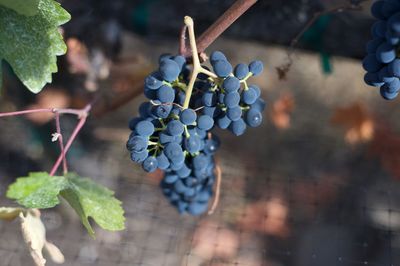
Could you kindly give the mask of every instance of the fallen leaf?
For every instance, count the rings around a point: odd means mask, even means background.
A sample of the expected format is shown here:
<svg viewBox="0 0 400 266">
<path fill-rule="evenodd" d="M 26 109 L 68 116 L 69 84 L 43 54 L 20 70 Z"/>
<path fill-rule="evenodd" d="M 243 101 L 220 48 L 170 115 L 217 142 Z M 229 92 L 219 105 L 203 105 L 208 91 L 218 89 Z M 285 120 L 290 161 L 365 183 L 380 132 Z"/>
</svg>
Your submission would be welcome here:
<svg viewBox="0 0 400 266">
<path fill-rule="evenodd" d="M 362 142 L 368 142 L 373 138 L 375 129 L 375 124 L 373 118 L 362 104 L 358 103 L 355 103 L 350 106 L 336 109 L 331 119 L 331 123 L 335 125 L 343 127 L 345 131 L 344 140 L 350 144 L 354 144 Z"/>
<path fill-rule="evenodd" d="M 290 122 L 291 118 L 290 115 L 293 111 L 295 105 L 294 102 L 294 98 L 292 94 L 288 92 L 287 93 L 283 93 L 272 105 L 272 109 L 270 113 L 270 116 L 273 123 L 277 128 L 282 129 L 286 129 L 290 127 Z"/>
</svg>

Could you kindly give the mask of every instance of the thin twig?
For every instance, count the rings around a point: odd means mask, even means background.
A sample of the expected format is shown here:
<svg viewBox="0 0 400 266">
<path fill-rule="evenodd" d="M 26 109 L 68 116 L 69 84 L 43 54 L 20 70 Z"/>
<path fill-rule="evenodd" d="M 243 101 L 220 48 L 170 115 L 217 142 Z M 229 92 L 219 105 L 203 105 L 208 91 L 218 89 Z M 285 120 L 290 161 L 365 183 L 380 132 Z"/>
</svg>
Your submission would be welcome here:
<svg viewBox="0 0 400 266">
<path fill-rule="evenodd" d="M 53 176 L 57 170 L 63 160 L 64 157 L 65 159 L 66 154 L 71 146 L 76 137 L 84 125 L 86 121 L 87 117 L 87 113 L 86 115 L 82 116 L 79 121 L 71 135 L 68 141 L 65 146 L 64 152 L 61 153 L 58 158 L 56 162 L 52 168 L 50 172 L 50 176 Z M 89 111 L 90 109 L 90 104 L 89 106 Z"/>
<path fill-rule="evenodd" d="M 48 112 L 62 114 L 70 114 L 75 115 L 79 117 L 87 115 L 87 111 L 88 112 L 86 108 L 82 109 L 73 109 L 53 108 L 42 108 L 40 109 L 33 109 L 20 111 L 10 112 L 0 113 L 0 118 L 4 117 L 15 116 L 31 114 L 36 113 L 43 113 Z"/>
<path fill-rule="evenodd" d="M 276 68 L 278 75 L 281 80 L 286 78 L 286 76 L 290 69 L 293 63 L 293 59 L 292 57 L 294 53 L 296 47 L 298 43 L 307 30 L 309 30 L 320 17 L 332 13 L 341 12 L 345 10 L 361 10 L 361 3 L 368 0 L 360 0 L 356 3 L 350 2 L 348 4 L 335 7 L 320 11 L 315 12 L 312 17 L 302 28 L 291 41 L 290 44 L 289 49 L 287 53 L 287 62 Z"/>
<path fill-rule="evenodd" d="M 215 171 L 216 173 L 216 182 L 215 195 L 211 206 L 208 212 L 208 216 L 209 215 L 213 214 L 218 205 L 219 202 L 221 185 L 222 173 L 220 166 L 217 163 L 216 165 Z"/>
<path fill-rule="evenodd" d="M 61 130 L 60 121 L 60 114 L 58 113 L 57 112 L 55 117 L 56 125 L 56 129 L 58 136 L 58 138 L 60 149 L 61 154 L 65 154 L 64 150 L 63 137 Z M 64 175 L 67 174 L 68 171 L 67 162 L 66 156 L 63 156 L 63 169 Z"/>
</svg>

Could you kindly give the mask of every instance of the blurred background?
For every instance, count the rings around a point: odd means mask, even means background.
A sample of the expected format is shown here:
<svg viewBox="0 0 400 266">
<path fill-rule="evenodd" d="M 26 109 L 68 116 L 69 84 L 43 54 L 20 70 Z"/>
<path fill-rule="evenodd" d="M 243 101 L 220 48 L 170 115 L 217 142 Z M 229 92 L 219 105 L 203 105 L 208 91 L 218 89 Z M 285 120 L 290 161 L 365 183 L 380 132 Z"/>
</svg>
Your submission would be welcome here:
<svg viewBox="0 0 400 266">
<path fill-rule="evenodd" d="M 361 10 L 330 13 L 324 11 L 361 2 L 346 0 L 260 0 L 205 51 L 222 50 L 233 64 L 259 59 L 265 63 L 264 74 L 251 80 L 262 88 L 262 96 L 267 102 L 263 125 L 240 137 L 215 129 L 223 143 L 216 157 L 222 169 L 221 199 L 214 215 L 197 217 L 181 216 L 166 200 L 158 187 L 163 173 L 146 174 L 138 165 L 131 162 L 124 146 L 129 134 L 128 120 L 137 114 L 138 105 L 144 100 L 141 90 L 144 77 L 156 67 L 160 53 L 177 53 L 180 29 L 185 15 L 193 16 L 198 36 L 235 1 L 231 0 L 147 0 L 83 1 L 71 0 L 60 2 L 72 15 L 71 21 L 62 27 L 69 52 L 59 60 L 59 72 L 53 76 L 54 82 L 37 95 L 27 92 L 4 62 L 7 74 L 0 101 L 0 112 L 45 107 L 64 107 L 81 108 L 96 95 L 100 98 L 87 123 L 67 155 L 71 170 L 91 178 L 115 191 L 126 212 L 126 231 L 110 233 L 96 227 L 97 239 L 93 240 L 87 234 L 75 213 L 65 204 L 42 212 L 48 239 L 60 247 L 66 258 L 65 265 L 219 266 L 223 265 L 254 266 L 312 266 L 357 265 L 400 266 L 400 111 L 397 100 L 389 102 L 381 99 L 378 89 L 364 85 L 361 62 L 373 20 L 368 11 L 371 1 L 363 1 Z M 2 206 L 15 204 L 5 198 L 5 191 L 9 183 L 31 171 L 48 171 L 59 154 L 58 144 L 51 142 L 51 135 L 55 130 L 53 118 L 45 115 L 0 119 L 0 202 Z M 32 265 L 32 261 L 23 242 L 18 222 L 0 222 L 0 264 L 6 266 Z M 276 68 L 285 64 L 290 43 L 310 19 L 323 13 L 301 38 L 285 80 L 279 78 Z M 62 119 L 62 128 L 67 137 L 75 126 L 76 118 L 65 115 Z"/>
</svg>

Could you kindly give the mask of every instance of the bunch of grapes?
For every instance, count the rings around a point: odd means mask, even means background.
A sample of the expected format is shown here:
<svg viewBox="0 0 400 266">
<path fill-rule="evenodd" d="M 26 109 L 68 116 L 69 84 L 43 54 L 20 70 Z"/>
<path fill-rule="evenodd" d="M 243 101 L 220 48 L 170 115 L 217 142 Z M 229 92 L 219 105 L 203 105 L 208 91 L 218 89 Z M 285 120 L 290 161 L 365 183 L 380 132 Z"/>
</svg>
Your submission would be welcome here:
<svg viewBox="0 0 400 266">
<path fill-rule="evenodd" d="M 372 33 L 373 39 L 367 43 L 367 55 L 363 61 L 363 67 L 367 72 L 364 79 L 367 84 L 373 86 L 380 87 L 380 92 L 383 98 L 389 100 L 394 99 L 398 94 L 400 90 L 400 60 L 398 57 L 398 53 L 400 45 L 400 0 L 378 0 L 372 5 L 371 10 L 372 15 L 378 19 L 372 26 Z"/>
<path fill-rule="evenodd" d="M 161 185 L 164 194 L 180 213 L 188 212 L 193 215 L 199 215 L 207 210 L 209 200 L 213 194 L 213 186 L 216 179 L 214 154 L 220 145 L 219 138 L 210 131 L 216 126 L 225 129 L 229 129 L 234 135 L 240 135 L 244 133 L 247 127 L 256 127 L 260 125 L 265 104 L 260 97 L 260 89 L 255 85 L 248 85 L 247 81 L 250 77 L 258 75 L 263 71 L 263 64 L 259 61 L 254 61 L 249 64 L 238 64 L 234 69 L 223 53 L 218 51 L 211 53 L 210 60 L 212 69 L 201 65 L 198 56 L 194 39 L 193 26 L 189 22 L 189 32 L 193 54 L 193 62 L 189 66 L 184 56 L 161 55 L 159 59 L 159 69 L 146 77 L 144 93 L 149 100 L 141 104 L 139 108 L 139 116 L 132 119 L 129 126 L 132 132 L 127 143 L 127 148 L 131 154 L 131 158 L 134 162 L 141 163 L 144 170 L 151 173 L 158 168 L 165 172 Z M 185 21 L 192 22 L 191 18 L 187 17 Z"/>
</svg>

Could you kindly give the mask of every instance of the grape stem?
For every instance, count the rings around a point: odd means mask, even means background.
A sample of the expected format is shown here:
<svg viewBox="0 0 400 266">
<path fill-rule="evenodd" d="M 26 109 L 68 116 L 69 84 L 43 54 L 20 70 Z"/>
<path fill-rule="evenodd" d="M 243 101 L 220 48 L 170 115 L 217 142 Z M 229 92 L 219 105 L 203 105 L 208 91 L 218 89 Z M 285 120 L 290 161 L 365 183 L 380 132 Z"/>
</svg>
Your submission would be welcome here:
<svg viewBox="0 0 400 266">
<path fill-rule="evenodd" d="M 202 73 L 207 75 L 210 77 L 214 78 L 218 78 L 216 74 L 210 71 L 209 71 L 201 66 L 197 48 L 194 30 L 194 24 L 193 19 L 189 16 L 185 16 L 184 21 L 184 23 L 187 27 L 188 32 L 189 36 L 189 41 L 192 53 L 193 67 L 193 68 L 188 86 L 186 90 L 185 101 L 184 99 L 183 109 L 187 109 L 189 107 L 190 101 L 192 95 L 194 84 L 196 80 L 199 73 Z"/>
</svg>

